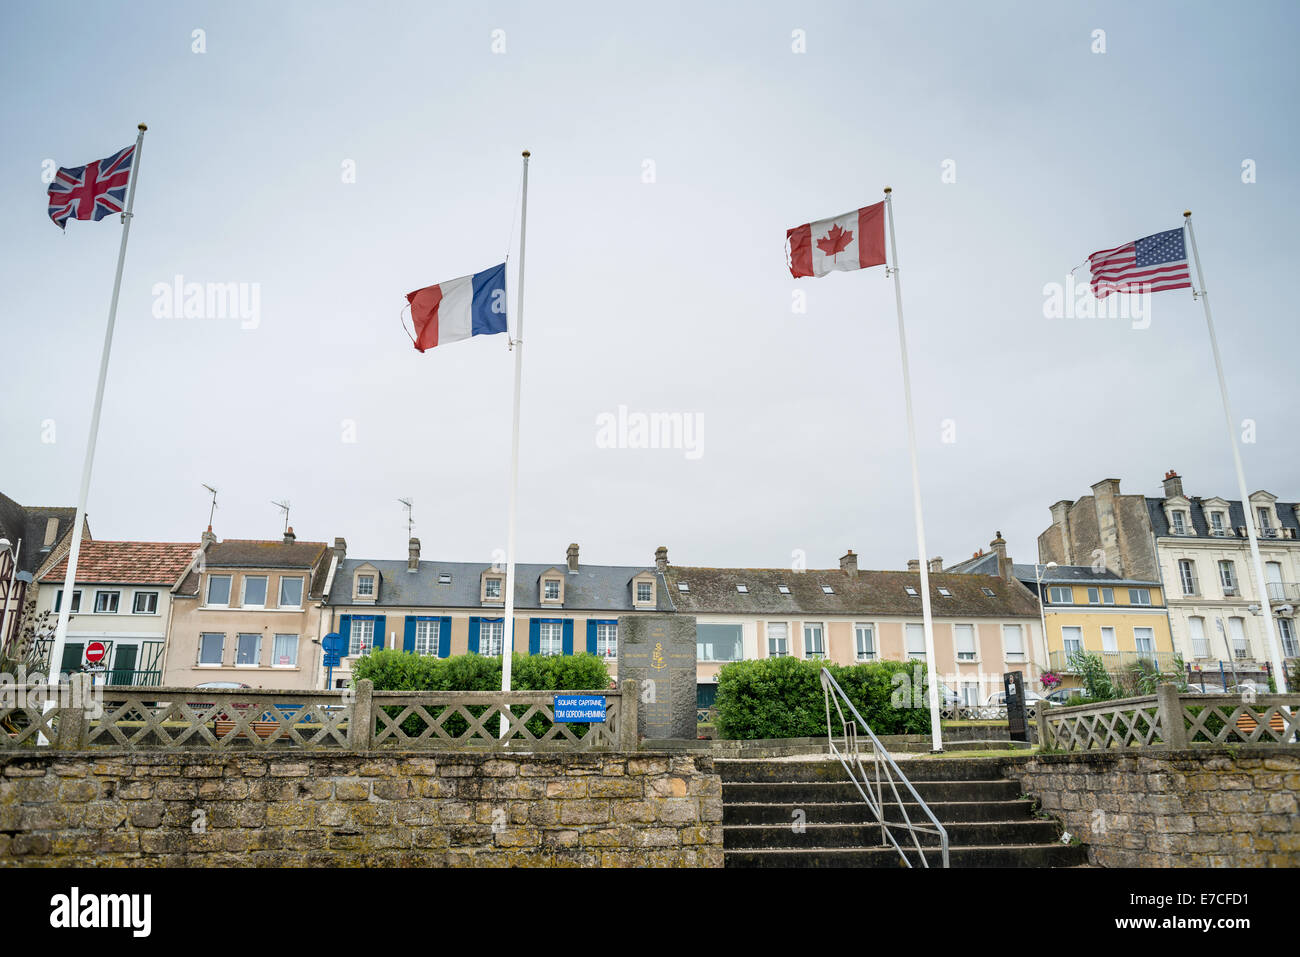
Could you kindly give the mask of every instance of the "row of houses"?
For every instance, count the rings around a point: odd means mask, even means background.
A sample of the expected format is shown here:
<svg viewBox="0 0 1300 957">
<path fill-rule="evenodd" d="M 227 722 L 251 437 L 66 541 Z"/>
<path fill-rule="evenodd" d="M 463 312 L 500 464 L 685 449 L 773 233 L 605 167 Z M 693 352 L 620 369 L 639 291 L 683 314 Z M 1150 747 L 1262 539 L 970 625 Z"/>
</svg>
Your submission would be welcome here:
<svg viewBox="0 0 1300 957">
<path fill-rule="evenodd" d="M 969 559 L 946 568 L 938 557 L 928 560 L 937 670 L 953 694 L 974 704 L 1000 689 L 1002 673 L 1019 669 L 1034 683 L 1046 671 L 1060 672 L 1071 685 L 1071 655 L 1092 651 L 1117 670 L 1145 660 L 1167 670 L 1187 664 L 1227 684 L 1225 660 L 1235 676 L 1261 671 L 1268 656 L 1262 615 L 1274 617 L 1288 657 L 1297 657 L 1293 615 L 1300 572 L 1300 508 L 1261 491 L 1247 503 L 1184 497 L 1179 476 L 1169 473 L 1161 498 L 1119 494 L 1119 480 L 1097 482 L 1089 496 L 1052 505 L 1052 524 L 1038 539 L 1039 562 L 1014 563 L 1000 533 Z M 349 557 L 346 542 L 298 541 L 291 528 L 279 540 L 219 540 L 210 528 L 193 543 L 106 542 L 84 535 L 67 639 L 58 666 L 64 672 L 82 667 L 89 643 L 105 645 L 105 681 L 192 686 L 216 681 L 293 690 L 348 685 L 356 660 L 377 648 L 397 648 L 421 655 L 502 654 L 505 637 L 505 569 L 495 564 L 424 559 L 418 538 L 409 539 L 406 558 Z M 852 661 L 925 659 L 919 559 L 906 570 L 862 570 L 852 549 L 834 567 L 821 569 L 726 568 L 672 564 L 664 546 L 644 565 L 583 564 L 577 543 L 555 564 L 518 564 L 516 571 L 514 651 L 523 654 L 569 654 L 586 651 L 606 657 L 615 673 L 620 616 L 683 613 L 697 617 L 699 701 L 710 703 L 720 668 L 729 661 L 782 656 Z M 61 606 L 71 523 L 59 509 L 26 509 L 0 496 L 0 536 L 11 542 L 8 572 L 0 540 L 0 566 L 7 614 L 0 628 L 8 648 L 27 628 L 37 642 L 49 642 L 49 625 Z M 1269 577 L 1262 595 L 1253 586 L 1243 522 L 1257 521 Z M 348 644 L 340 666 L 326 672 L 321 639 L 340 634 Z"/>
</svg>

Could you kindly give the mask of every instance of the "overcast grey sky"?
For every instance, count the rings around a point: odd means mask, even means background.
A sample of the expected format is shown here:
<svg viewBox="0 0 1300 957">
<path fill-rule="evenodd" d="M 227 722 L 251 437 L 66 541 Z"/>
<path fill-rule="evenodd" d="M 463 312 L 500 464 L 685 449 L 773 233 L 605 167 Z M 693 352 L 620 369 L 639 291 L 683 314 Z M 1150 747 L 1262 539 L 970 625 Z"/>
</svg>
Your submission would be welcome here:
<svg viewBox="0 0 1300 957">
<path fill-rule="evenodd" d="M 562 562 L 567 542 L 579 541 L 585 562 L 644 563 L 662 543 L 676 564 L 787 566 L 795 549 L 823 568 L 852 546 L 867 567 L 900 567 L 916 553 L 892 287 L 882 268 L 793 281 L 782 256 L 786 228 L 876 202 L 893 185 L 930 554 L 957 561 L 1003 530 L 1015 559 L 1031 560 L 1050 505 L 1113 475 L 1128 492 L 1155 494 L 1168 467 L 1185 475 L 1188 494 L 1238 496 L 1201 307 L 1186 291 L 1157 294 L 1148 329 L 1124 319 L 1045 319 L 1043 290 L 1094 251 L 1177 226 L 1193 207 L 1237 419 L 1253 418 L 1257 441 L 1242 447 L 1250 487 L 1298 498 L 1295 326 L 1297 14 L 1295 4 L 787 3 L 526 4 L 166 3 L 6 4 L 0 11 L 0 193 L 7 216 L 0 242 L 5 363 L 0 490 L 27 505 L 74 505 L 120 230 L 115 220 L 70 223 L 64 236 L 47 218 L 42 162 L 78 166 L 130 144 L 139 120 L 148 125 L 89 510 L 98 539 L 195 540 L 207 521 L 205 482 L 220 489 L 219 537 L 275 537 L 281 524 L 271 499 L 289 498 L 299 539 L 348 538 L 351 556 L 402 558 L 407 528 L 398 496 L 413 496 L 425 557 L 484 561 L 505 544 L 513 362 L 503 335 L 416 352 L 398 324 L 406 292 L 500 263 L 508 245 L 523 148 L 531 148 L 519 560 Z M 597 417 L 619 409 L 702 416 L 700 451 L 598 448 Z M 180 275 L 194 283 L 244 283 L 260 297 L 256 320 L 157 318 L 153 287 Z M 807 312 L 792 311 L 793 291 L 807 291 Z"/>
</svg>

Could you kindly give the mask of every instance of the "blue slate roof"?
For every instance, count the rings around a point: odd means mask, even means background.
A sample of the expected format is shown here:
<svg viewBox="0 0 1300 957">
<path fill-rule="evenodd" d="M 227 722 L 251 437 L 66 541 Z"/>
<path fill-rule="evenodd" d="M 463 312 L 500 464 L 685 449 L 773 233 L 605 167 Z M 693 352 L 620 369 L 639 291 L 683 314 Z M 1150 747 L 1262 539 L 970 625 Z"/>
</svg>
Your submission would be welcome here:
<svg viewBox="0 0 1300 957">
<path fill-rule="evenodd" d="M 1173 535 L 1167 520 L 1164 508 L 1166 499 L 1157 497 L 1147 497 L 1146 501 L 1153 533 L 1159 538 Z M 1189 498 L 1189 509 L 1192 527 L 1198 537 L 1210 537 L 1210 524 L 1201 497 Z M 1293 529 L 1295 538 L 1300 538 L 1300 527 L 1294 509 L 1294 504 L 1277 501 L 1275 507 L 1280 527 Z M 1234 530 L 1248 524 L 1240 500 L 1227 500 L 1229 504 L 1229 527 Z"/>
<path fill-rule="evenodd" d="M 1040 564 L 1036 569 L 1042 573 L 1042 584 L 1090 584 L 1152 587 L 1159 587 L 1161 582 L 1135 579 L 1126 579 L 1109 570 L 1095 571 L 1089 566 L 1062 565 L 1049 569 Z M 1013 575 L 1019 580 L 1032 588 L 1037 581 L 1035 564 L 1014 563 L 1013 568 Z"/>
<path fill-rule="evenodd" d="M 378 569 L 380 580 L 375 607 L 408 607 L 502 609 L 503 605 L 482 603 L 480 599 L 481 575 L 492 568 L 491 563 L 420 561 L 417 572 L 409 572 L 406 560 L 380 560 L 346 559 L 337 568 L 326 603 L 332 605 L 370 605 L 353 601 L 352 586 L 354 572 L 364 564 Z M 516 567 L 515 604 L 516 609 L 581 610 L 624 612 L 639 610 L 633 603 L 631 580 L 645 571 L 657 576 L 657 611 L 669 612 L 674 609 L 662 578 L 653 567 L 590 565 L 580 565 L 577 573 L 569 573 L 565 564 L 537 564 L 517 563 Z M 560 570 L 565 580 L 563 606 L 541 605 L 539 577 L 550 569 Z M 439 575 L 450 573 L 451 583 L 439 585 Z"/>
</svg>

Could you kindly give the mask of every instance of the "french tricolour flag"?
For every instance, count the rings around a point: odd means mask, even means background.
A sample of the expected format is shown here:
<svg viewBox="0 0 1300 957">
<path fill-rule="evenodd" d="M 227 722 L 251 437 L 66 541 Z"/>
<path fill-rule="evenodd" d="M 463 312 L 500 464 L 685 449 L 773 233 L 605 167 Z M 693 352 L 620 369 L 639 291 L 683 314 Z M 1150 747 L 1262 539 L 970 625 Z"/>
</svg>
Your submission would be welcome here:
<svg viewBox="0 0 1300 957">
<path fill-rule="evenodd" d="M 507 331 L 505 263 L 480 272 L 420 289 L 407 295 L 415 330 L 414 345 L 421 353 L 433 347 L 479 335 L 490 335 Z"/>
</svg>

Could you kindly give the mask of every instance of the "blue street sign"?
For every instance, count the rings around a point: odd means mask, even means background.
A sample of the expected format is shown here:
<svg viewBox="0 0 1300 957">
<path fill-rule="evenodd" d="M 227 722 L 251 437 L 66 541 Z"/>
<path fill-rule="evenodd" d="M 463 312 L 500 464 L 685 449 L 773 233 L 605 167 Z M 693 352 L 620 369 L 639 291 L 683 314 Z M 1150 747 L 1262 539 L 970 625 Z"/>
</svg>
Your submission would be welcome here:
<svg viewBox="0 0 1300 957">
<path fill-rule="evenodd" d="M 602 695 L 555 695 L 553 700 L 554 722 L 581 723 L 604 723 L 606 715 L 606 698 Z"/>
<path fill-rule="evenodd" d="M 325 654 L 337 657 L 343 655 L 346 651 L 346 640 L 338 633 L 329 633 L 322 640 L 322 647 Z"/>
<path fill-rule="evenodd" d="M 341 666 L 341 658 L 339 655 L 335 654 L 326 653 L 323 658 L 323 665 L 329 668 Z"/>
</svg>

